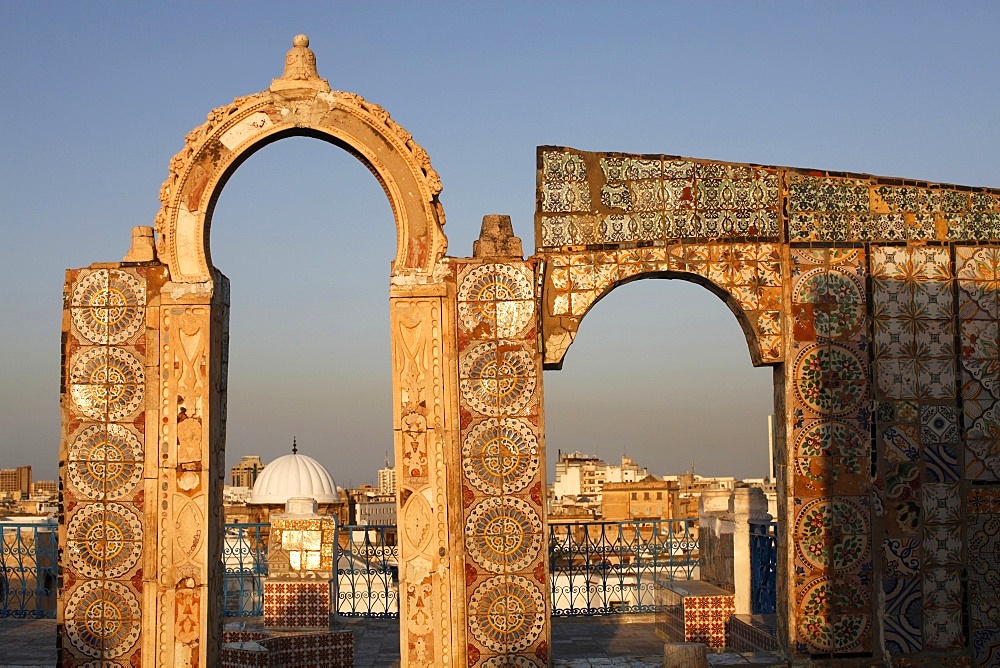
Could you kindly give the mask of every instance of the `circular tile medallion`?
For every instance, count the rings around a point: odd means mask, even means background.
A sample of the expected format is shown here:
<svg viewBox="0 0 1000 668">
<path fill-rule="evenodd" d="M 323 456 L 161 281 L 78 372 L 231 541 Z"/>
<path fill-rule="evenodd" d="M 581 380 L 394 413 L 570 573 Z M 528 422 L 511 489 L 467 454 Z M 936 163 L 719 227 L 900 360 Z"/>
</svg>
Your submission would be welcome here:
<svg viewBox="0 0 1000 668">
<path fill-rule="evenodd" d="M 811 567 L 820 570 L 848 571 L 862 564 L 869 556 L 869 540 L 870 526 L 863 509 L 852 503 L 835 498 L 818 498 L 804 504 L 795 521 L 795 549 L 801 560 Z"/>
<path fill-rule="evenodd" d="M 536 639 L 543 629 L 545 609 L 541 591 L 531 581 L 519 576 L 498 576 L 486 580 L 475 589 L 469 601 L 469 626 L 476 640 L 491 652 L 504 652 L 519 651 L 527 647 Z"/>
<path fill-rule="evenodd" d="M 504 343 L 488 342 L 475 347 L 464 355 L 461 366 L 461 391 L 464 399 L 471 408 L 482 414 L 493 417 L 516 414 L 527 406 L 532 398 L 536 382 L 533 356 L 519 346 Z"/>
<path fill-rule="evenodd" d="M 521 334 L 531 321 L 534 314 L 533 290 L 530 277 L 518 267 L 499 264 L 486 264 L 471 270 L 463 279 L 458 291 L 459 316 L 466 329 L 472 332 L 485 323 L 493 335 L 499 338 L 513 338 Z"/>
<path fill-rule="evenodd" d="M 67 467 L 71 484 L 80 495 L 94 499 L 118 500 L 125 497 L 133 491 L 141 480 L 143 464 L 142 447 L 137 437 L 123 425 L 111 423 L 89 426 L 77 435 L 70 447 Z"/>
<path fill-rule="evenodd" d="M 86 656 L 105 658 L 117 658 L 129 651 L 135 644 L 140 636 L 141 622 L 140 606 L 136 596 L 123 584 L 112 581 L 95 581 L 85 581 L 72 592 L 66 605 L 65 622 L 68 637 L 73 647 Z"/>
<path fill-rule="evenodd" d="M 813 314 L 815 331 L 818 336 L 826 338 L 842 338 L 854 334 L 863 325 L 865 310 L 865 299 L 863 287 L 854 279 L 845 273 L 832 269 L 819 268 L 807 272 L 797 281 L 793 296 L 793 302 L 801 304 L 815 304 Z"/>
<path fill-rule="evenodd" d="M 541 547 L 542 527 L 538 513 L 524 500 L 514 497 L 491 497 L 483 500 L 473 508 L 468 517 L 465 528 L 466 542 L 470 555 L 477 564 L 494 573 L 526 570 L 539 553 Z"/>
<path fill-rule="evenodd" d="M 106 504 L 94 503 L 81 506 L 73 515 L 67 527 L 67 539 L 70 562 L 79 574 L 87 578 L 120 578 L 135 566 L 141 556 L 141 523 L 135 512 L 120 504 L 112 503 Z"/>
<path fill-rule="evenodd" d="M 99 270 L 84 277 L 76 285 L 71 300 L 71 315 L 78 332 L 89 341 L 100 344 L 121 344 L 138 333 L 143 324 L 145 292 L 140 280 L 128 273 L 119 271 Z"/>
<path fill-rule="evenodd" d="M 854 409 L 867 397 L 868 385 L 865 365 L 855 352 L 848 347 L 835 343 L 821 343 L 808 346 L 801 351 L 795 361 L 794 388 L 801 403 L 816 414 L 825 415 L 843 415 Z"/>
<path fill-rule="evenodd" d="M 489 418 L 473 426 L 463 442 L 463 467 L 467 478 L 477 489 L 487 494 L 496 495 L 507 493 L 515 493 L 525 488 L 534 478 L 539 466 L 537 440 L 530 424 L 524 420 L 513 418 Z"/>
<path fill-rule="evenodd" d="M 142 363 L 125 349 L 100 347 L 84 349 L 73 362 L 70 373 L 71 393 L 75 407 L 85 416 L 95 420 L 122 421 L 132 417 L 142 404 L 145 378 Z"/>
</svg>

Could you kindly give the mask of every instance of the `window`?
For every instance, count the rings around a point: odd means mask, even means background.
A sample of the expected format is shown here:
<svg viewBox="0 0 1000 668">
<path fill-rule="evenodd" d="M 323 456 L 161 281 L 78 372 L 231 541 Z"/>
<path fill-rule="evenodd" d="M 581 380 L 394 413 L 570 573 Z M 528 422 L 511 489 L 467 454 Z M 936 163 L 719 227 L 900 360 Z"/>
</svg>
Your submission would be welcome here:
<svg viewBox="0 0 1000 668">
<path fill-rule="evenodd" d="M 662 492 L 657 492 L 656 495 L 656 499 L 658 500 L 662 500 Z"/>
<path fill-rule="evenodd" d="M 637 500 L 638 497 L 636 492 L 632 492 L 631 495 L 631 499 L 633 500 Z"/>
<path fill-rule="evenodd" d="M 648 500 L 650 499 L 650 495 L 649 492 L 644 492 L 644 500 Z"/>
</svg>

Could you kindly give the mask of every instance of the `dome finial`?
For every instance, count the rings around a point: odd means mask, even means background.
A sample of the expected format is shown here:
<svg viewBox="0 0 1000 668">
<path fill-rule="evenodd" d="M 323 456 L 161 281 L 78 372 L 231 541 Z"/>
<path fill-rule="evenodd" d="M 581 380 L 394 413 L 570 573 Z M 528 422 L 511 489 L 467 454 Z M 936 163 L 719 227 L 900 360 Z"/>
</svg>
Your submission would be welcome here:
<svg viewBox="0 0 1000 668">
<path fill-rule="evenodd" d="M 296 438 L 293 436 L 292 454 L 297 454 L 297 447 Z"/>
</svg>

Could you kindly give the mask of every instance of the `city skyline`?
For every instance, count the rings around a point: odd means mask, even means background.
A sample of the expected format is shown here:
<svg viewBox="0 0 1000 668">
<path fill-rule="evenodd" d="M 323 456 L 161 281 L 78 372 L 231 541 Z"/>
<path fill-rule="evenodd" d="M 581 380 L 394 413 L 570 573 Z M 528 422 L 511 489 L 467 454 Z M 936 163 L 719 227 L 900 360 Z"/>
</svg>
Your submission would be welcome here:
<svg viewBox="0 0 1000 668">
<path fill-rule="evenodd" d="M 937 7 L 890 3 L 874 6 L 635 5 L 622 10 L 600 4 L 375 6 L 257 7 L 253 12 L 182 3 L 165 7 L 90 7 L 53 3 L 4 6 L 2 76 L 18 99 L 3 110 L 0 222 L 7 238 L 0 251 L 0 278 L 7 325 L 0 334 L 0 463 L 32 466 L 39 480 L 56 477 L 59 434 L 59 337 L 63 270 L 123 257 L 132 225 L 152 225 L 169 160 L 209 110 L 269 85 L 296 33 L 309 33 L 321 73 L 337 89 L 354 91 L 384 106 L 424 146 L 441 177 L 450 256 L 469 256 L 484 213 L 509 213 L 528 254 L 533 247 L 535 146 L 545 144 L 846 170 L 970 185 L 997 185 L 1000 136 L 992 117 L 999 94 L 988 84 L 1000 50 L 992 34 L 1000 8 L 969 3 Z M 391 212 L 378 183 L 352 157 L 321 142 L 296 137 L 267 147 L 238 169 L 217 203 L 212 232 L 213 261 L 233 281 L 227 469 L 245 453 L 272 459 L 288 452 L 296 435 L 301 451 L 327 465 L 339 483 L 376 471 L 391 443 L 387 269 L 396 245 Z M 616 290 L 586 317 L 562 371 L 544 373 L 549 480 L 558 450 L 582 450 L 611 461 L 625 451 L 656 471 L 696 469 L 707 474 L 763 476 L 767 453 L 766 417 L 772 410 L 770 369 L 753 369 L 739 325 L 723 303 L 699 286 L 679 281 L 641 281 Z"/>
</svg>

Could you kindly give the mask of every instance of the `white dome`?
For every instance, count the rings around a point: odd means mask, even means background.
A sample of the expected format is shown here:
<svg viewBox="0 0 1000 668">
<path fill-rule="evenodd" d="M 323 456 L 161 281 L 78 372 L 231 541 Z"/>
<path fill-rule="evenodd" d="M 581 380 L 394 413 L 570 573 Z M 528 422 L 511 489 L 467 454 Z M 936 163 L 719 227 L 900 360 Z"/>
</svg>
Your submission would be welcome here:
<svg viewBox="0 0 1000 668">
<path fill-rule="evenodd" d="M 285 504 L 290 497 L 311 497 L 320 503 L 339 502 L 339 496 L 332 475 L 318 462 L 309 456 L 293 453 L 278 458 L 266 465 L 254 484 L 248 504 Z"/>
</svg>

